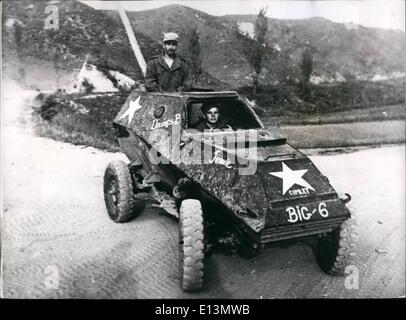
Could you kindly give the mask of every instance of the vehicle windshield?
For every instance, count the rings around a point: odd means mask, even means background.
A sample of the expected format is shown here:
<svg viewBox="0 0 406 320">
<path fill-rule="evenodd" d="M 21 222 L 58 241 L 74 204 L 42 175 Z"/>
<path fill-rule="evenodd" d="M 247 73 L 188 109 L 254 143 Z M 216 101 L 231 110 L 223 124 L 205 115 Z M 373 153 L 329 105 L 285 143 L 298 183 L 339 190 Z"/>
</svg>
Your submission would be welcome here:
<svg viewBox="0 0 406 320">
<path fill-rule="evenodd" d="M 204 100 L 194 100 L 188 103 L 188 127 L 189 129 L 193 128 L 202 132 L 205 129 L 209 129 L 210 125 L 209 120 L 210 112 L 217 112 L 219 115 L 218 120 L 215 124 L 215 127 L 222 130 L 244 130 L 261 128 L 261 124 L 255 114 L 243 101 L 235 99 L 208 99 Z M 213 107 L 217 107 L 217 111 L 213 108 Z M 211 119 L 213 122 L 217 120 Z"/>
</svg>

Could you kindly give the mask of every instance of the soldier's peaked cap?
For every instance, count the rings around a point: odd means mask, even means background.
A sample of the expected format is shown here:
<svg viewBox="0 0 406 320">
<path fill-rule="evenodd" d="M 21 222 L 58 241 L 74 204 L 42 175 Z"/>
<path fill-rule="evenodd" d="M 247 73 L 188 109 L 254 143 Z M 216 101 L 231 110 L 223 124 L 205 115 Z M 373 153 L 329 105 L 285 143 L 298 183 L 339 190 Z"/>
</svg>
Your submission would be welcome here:
<svg viewBox="0 0 406 320">
<path fill-rule="evenodd" d="M 171 32 L 167 32 L 169 33 L 165 33 L 163 38 L 163 42 L 171 41 L 175 41 L 178 42 L 179 40 L 179 35 L 177 33 Z"/>
</svg>

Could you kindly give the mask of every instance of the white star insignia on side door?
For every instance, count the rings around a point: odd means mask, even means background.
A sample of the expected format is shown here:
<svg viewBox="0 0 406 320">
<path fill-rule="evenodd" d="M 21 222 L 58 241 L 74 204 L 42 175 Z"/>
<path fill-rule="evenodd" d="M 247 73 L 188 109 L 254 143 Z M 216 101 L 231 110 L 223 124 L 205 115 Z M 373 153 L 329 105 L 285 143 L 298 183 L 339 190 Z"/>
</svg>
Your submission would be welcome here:
<svg viewBox="0 0 406 320">
<path fill-rule="evenodd" d="M 120 118 L 120 120 L 126 117 L 128 117 L 128 125 L 130 124 L 133 118 L 134 114 L 137 110 L 141 109 L 142 107 L 139 103 L 141 96 L 139 96 L 135 101 L 131 100 L 130 99 L 129 106 L 129 107 L 123 114 Z"/>
</svg>

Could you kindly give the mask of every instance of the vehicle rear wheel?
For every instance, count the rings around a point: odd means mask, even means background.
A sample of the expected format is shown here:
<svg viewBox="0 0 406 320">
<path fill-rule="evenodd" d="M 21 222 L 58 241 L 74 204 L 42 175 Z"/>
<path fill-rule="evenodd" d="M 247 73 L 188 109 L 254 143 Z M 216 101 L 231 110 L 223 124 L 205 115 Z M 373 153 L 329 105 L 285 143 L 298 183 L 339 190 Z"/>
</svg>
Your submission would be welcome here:
<svg viewBox="0 0 406 320">
<path fill-rule="evenodd" d="M 316 253 L 316 259 L 322 270 L 328 274 L 335 275 L 343 275 L 346 267 L 350 262 L 352 245 L 353 245 L 353 239 L 355 235 L 355 218 L 352 213 L 352 216 L 346 220 L 337 228 L 331 232 L 318 238 L 317 240 Z"/>
<path fill-rule="evenodd" d="M 182 201 L 179 212 L 179 238 L 180 276 L 181 288 L 185 291 L 197 291 L 202 289 L 203 285 L 204 263 L 204 241 L 203 218 L 203 212 L 201 204 L 199 200 L 191 199 L 186 199 Z"/>
<path fill-rule="evenodd" d="M 106 207 L 110 218 L 115 222 L 120 223 L 127 222 L 141 213 L 145 207 L 145 200 L 134 200 L 133 184 L 129 168 L 123 161 L 113 161 L 106 168 L 104 176 L 104 195 Z"/>
</svg>

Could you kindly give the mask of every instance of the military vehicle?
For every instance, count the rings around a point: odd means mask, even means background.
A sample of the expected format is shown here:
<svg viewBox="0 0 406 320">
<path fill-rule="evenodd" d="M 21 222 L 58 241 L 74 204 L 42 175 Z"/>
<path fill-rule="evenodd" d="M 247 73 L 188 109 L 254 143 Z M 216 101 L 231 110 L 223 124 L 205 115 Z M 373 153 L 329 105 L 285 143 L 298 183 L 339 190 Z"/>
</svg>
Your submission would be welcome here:
<svg viewBox="0 0 406 320">
<path fill-rule="evenodd" d="M 353 219 L 346 203 L 352 198 L 347 194 L 341 198 L 323 174 L 316 167 L 308 157 L 287 143 L 286 139 L 277 136 L 263 126 L 250 101 L 233 91 L 212 92 L 156 93 L 133 90 L 114 120 L 114 127 L 119 145 L 128 158 L 130 162 L 116 161 L 109 164 L 104 174 L 104 192 L 107 211 L 112 220 L 119 223 L 127 222 L 143 212 L 147 203 L 153 201 L 179 220 L 179 245 L 180 285 L 184 291 L 201 290 L 203 286 L 204 264 L 209 255 L 217 250 L 228 252 L 237 252 L 244 256 L 252 256 L 261 252 L 268 244 L 313 239 L 316 259 L 324 272 L 334 275 L 343 274 L 350 251 Z M 221 105 L 222 120 L 229 124 L 227 129 L 198 131 L 194 127 L 203 120 L 201 108 L 206 104 Z"/>
</svg>

